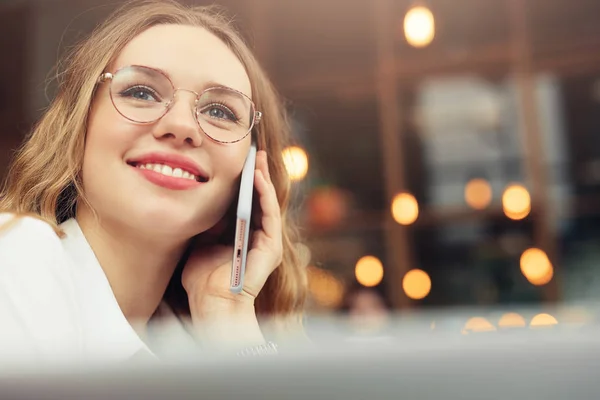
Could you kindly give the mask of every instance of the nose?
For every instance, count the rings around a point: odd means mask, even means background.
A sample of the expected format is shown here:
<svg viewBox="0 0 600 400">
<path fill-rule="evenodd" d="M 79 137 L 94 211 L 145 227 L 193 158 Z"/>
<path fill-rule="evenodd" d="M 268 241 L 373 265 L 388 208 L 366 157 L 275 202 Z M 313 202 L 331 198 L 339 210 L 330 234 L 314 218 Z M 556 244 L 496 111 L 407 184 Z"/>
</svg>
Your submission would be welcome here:
<svg viewBox="0 0 600 400">
<path fill-rule="evenodd" d="M 196 102 L 199 96 L 196 92 L 184 89 L 178 89 L 173 93 L 173 98 L 169 104 L 167 112 L 158 122 L 154 135 L 158 139 L 169 139 L 175 141 L 178 145 L 187 144 L 197 147 L 202 144 L 203 138 L 195 113 L 196 106 Z M 184 95 L 180 95 L 181 92 L 188 92 Z"/>
</svg>

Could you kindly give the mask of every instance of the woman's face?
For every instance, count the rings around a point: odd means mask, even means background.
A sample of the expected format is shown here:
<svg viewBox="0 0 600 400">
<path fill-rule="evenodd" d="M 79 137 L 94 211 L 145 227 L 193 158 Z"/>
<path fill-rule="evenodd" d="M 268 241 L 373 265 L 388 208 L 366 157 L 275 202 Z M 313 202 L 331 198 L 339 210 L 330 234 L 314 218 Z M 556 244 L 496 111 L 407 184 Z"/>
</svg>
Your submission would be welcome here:
<svg viewBox="0 0 600 400">
<path fill-rule="evenodd" d="M 239 176 L 250 145 L 250 134 L 239 142 L 226 144 L 213 141 L 201 129 L 195 117 L 195 96 L 191 91 L 199 93 L 210 87 L 221 86 L 231 88 L 251 97 L 251 87 L 249 78 L 242 64 L 223 42 L 203 28 L 180 25 L 160 25 L 152 27 L 133 39 L 123 50 L 107 71 L 113 73 L 123 67 L 134 65 L 149 67 L 163 71 L 170 79 L 174 87 L 186 89 L 177 92 L 176 99 L 165 115 L 157 121 L 145 124 L 132 122 L 118 112 L 111 101 L 108 81 L 101 84 L 94 100 L 88 124 L 83 166 L 83 186 L 87 198 L 102 220 L 136 229 L 147 234 L 167 234 L 169 239 L 185 239 L 210 228 L 222 218 L 237 192 Z"/>
</svg>

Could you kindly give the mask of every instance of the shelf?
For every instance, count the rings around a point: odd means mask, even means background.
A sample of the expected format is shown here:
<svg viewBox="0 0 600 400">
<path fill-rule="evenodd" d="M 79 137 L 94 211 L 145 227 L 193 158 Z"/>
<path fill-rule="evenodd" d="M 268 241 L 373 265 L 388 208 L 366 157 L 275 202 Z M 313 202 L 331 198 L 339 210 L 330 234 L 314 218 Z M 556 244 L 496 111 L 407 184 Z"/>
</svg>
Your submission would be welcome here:
<svg viewBox="0 0 600 400">
<path fill-rule="evenodd" d="M 397 57 L 394 65 L 398 82 L 412 84 L 416 81 L 433 76 L 468 73 L 477 73 L 487 75 L 507 75 L 512 73 L 513 48 L 507 43 L 498 43 L 483 47 L 461 51 L 447 51 L 410 58 Z M 303 76 L 281 78 L 280 86 L 283 93 L 292 98 L 321 95 L 326 96 L 356 98 L 363 96 L 375 96 L 377 76 L 374 66 L 373 71 L 343 70 L 335 71 L 330 70 Z M 569 75 L 600 69 L 600 39 L 590 38 L 576 43 L 564 41 L 557 42 L 553 45 L 535 49 L 536 57 L 533 61 L 533 68 L 537 71 L 552 71 L 558 74 Z"/>
</svg>

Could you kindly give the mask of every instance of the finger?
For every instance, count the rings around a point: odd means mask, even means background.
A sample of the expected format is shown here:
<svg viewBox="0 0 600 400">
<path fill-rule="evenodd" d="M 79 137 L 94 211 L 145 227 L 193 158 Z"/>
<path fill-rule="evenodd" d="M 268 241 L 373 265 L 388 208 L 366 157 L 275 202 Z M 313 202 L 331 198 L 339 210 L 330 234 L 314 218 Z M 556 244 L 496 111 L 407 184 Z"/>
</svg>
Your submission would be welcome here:
<svg viewBox="0 0 600 400">
<path fill-rule="evenodd" d="M 269 170 L 267 153 L 263 150 L 262 150 L 257 153 L 257 160 L 256 165 L 257 169 L 261 171 L 263 173 L 264 177 L 267 182 L 271 183 L 270 171 Z"/>
<path fill-rule="evenodd" d="M 262 228 L 266 235 L 271 238 L 277 238 L 281 236 L 281 220 L 280 209 L 275 190 L 273 185 L 269 182 L 267 182 L 261 171 L 257 170 L 255 173 L 255 178 L 256 188 L 259 195 L 260 206 L 262 211 Z"/>
<path fill-rule="evenodd" d="M 262 229 L 262 213 L 260 209 L 260 202 L 258 198 L 256 198 L 253 202 L 253 210 L 251 217 L 251 229 Z"/>
</svg>

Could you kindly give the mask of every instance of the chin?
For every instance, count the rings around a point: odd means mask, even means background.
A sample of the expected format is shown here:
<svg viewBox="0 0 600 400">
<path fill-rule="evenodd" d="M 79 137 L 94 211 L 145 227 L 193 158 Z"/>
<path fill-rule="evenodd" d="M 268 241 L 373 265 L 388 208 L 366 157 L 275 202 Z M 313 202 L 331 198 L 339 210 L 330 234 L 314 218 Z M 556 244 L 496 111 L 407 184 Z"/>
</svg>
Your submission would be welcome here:
<svg viewBox="0 0 600 400">
<path fill-rule="evenodd" d="M 170 206 L 172 207 L 145 207 L 141 209 L 133 210 L 130 216 L 131 224 L 146 232 L 157 235 L 166 236 L 173 238 L 178 237 L 182 239 L 188 239 L 208 229 L 212 226 L 210 218 L 190 212 L 188 208 Z"/>
<path fill-rule="evenodd" d="M 187 214 L 187 216 L 180 212 L 166 212 L 163 210 L 155 212 L 147 212 L 135 217 L 136 223 L 134 224 L 146 232 L 162 236 L 186 238 L 190 238 L 202 230 Z"/>
</svg>

